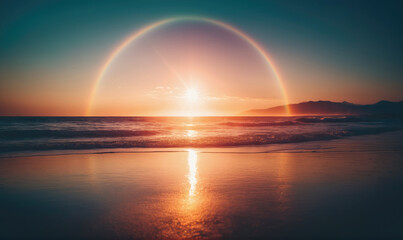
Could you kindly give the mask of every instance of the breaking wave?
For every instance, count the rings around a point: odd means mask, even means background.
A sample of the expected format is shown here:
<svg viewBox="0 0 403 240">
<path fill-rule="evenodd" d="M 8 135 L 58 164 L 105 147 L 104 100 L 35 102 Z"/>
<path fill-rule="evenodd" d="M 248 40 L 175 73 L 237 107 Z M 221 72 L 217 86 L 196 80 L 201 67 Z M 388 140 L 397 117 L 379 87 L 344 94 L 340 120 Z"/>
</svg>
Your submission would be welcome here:
<svg viewBox="0 0 403 240">
<path fill-rule="evenodd" d="M 126 148 L 162 148 L 217 147 L 230 147 L 290 143 L 310 141 L 327 140 L 366 134 L 374 134 L 391 131 L 403 130 L 403 121 L 399 119 L 375 119 L 355 117 L 331 117 L 315 116 L 313 117 L 217 117 L 183 118 L 158 118 L 136 117 L 114 118 L 110 117 L 96 118 L 0 118 L 0 152 L 5 153 L 9 152 L 30 151 L 62 150 L 103 149 Z"/>
</svg>

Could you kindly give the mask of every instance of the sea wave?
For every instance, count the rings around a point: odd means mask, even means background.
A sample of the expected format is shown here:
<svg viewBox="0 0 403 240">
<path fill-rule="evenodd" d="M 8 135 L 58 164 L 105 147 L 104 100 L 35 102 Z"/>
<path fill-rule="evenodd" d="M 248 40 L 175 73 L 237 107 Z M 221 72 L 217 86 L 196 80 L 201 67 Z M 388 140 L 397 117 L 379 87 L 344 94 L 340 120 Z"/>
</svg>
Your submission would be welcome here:
<svg viewBox="0 0 403 240">
<path fill-rule="evenodd" d="M 257 133 L 253 134 L 243 134 L 236 136 L 217 136 L 199 137 L 193 138 L 180 135 L 180 136 L 171 135 L 166 137 L 150 138 L 142 138 L 130 140 L 124 138 L 118 139 L 93 141 L 89 140 L 61 141 L 22 141 L 11 143 L 4 143 L 0 145 L 0 152 L 36 151 L 45 150 L 68 150 L 99 149 L 128 148 L 187 148 L 192 147 L 196 148 L 213 147 L 230 147 L 254 145 L 260 145 L 303 142 L 308 141 L 328 140 L 340 138 L 348 136 L 354 136 L 368 134 L 374 134 L 392 131 L 403 130 L 403 127 L 393 127 L 383 126 L 385 127 L 363 128 L 355 128 L 347 130 L 331 130 L 323 132 L 287 133 L 261 134 Z"/>
<path fill-rule="evenodd" d="M 373 118 L 366 118 L 354 116 L 336 116 L 332 117 L 326 116 L 328 117 L 316 116 L 310 116 L 308 117 L 302 117 L 296 118 L 292 120 L 280 121 L 273 121 L 270 119 L 266 121 L 252 121 L 232 121 L 221 123 L 220 125 L 228 126 L 243 127 L 260 127 L 281 126 L 288 126 L 308 124 L 319 123 L 343 123 L 366 122 L 372 122 L 378 120 Z"/>
<path fill-rule="evenodd" d="M 390 131 L 403 130 L 403 119 L 385 119 L 356 116 L 305 116 L 303 117 L 196 117 L 192 118 L 178 117 L 98 117 L 94 118 L 76 117 L 46 117 L 0 118 L 0 153 L 4 153 L 24 151 L 71 150 L 96 149 L 108 149 L 112 151 L 119 148 L 125 149 L 132 148 L 176 148 L 231 147 L 303 142 L 308 141 L 326 140 L 351 136 L 367 134 L 373 134 Z"/>
<path fill-rule="evenodd" d="M 229 122 L 221 123 L 220 125 L 236 127 L 261 127 L 280 126 L 285 126 L 298 125 L 302 124 L 302 123 L 294 121 L 283 121 L 281 122 L 260 122 L 256 123 L 252 122 Z"/>
<path fill-rule="evenodd" d="M 361 122 L 370 122 L 376 120 L 376 119 L 371 118 L 367 118 L 352 116 L 341 116 L 339 117 L 303 117 L 296 119 L 297 122 L 304 123 L 342 123 Z"/>
<path fill-rule="evenodd" d="M 121 137 L 144 136 L 150 136 L 154 135 L 161 134 L 161 131 L 151 131 L 143 130 L 145 131 L 125 130 L 80 130 L 82 131 L 74 130 L 4 130 L 0 132 L 0 139 L 14 140 L 21 139 L 51 138 L 92 138 Z"/>
</svg>

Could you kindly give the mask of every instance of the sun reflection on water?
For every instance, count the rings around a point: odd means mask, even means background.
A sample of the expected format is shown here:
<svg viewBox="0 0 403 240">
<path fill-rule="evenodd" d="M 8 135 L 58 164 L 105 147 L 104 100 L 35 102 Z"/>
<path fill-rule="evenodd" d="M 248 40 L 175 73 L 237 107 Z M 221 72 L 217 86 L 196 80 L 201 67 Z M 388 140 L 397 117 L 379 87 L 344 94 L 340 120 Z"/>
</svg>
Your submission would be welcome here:
<svg viewBox="0 0 403 240">
<path fill-rule="evenodd" d="M 188 137 L 192 138 L 196 136 L 197 135 L 197 131 L 193 130 L 187 130 L 186 135 Z"/>
</svg>

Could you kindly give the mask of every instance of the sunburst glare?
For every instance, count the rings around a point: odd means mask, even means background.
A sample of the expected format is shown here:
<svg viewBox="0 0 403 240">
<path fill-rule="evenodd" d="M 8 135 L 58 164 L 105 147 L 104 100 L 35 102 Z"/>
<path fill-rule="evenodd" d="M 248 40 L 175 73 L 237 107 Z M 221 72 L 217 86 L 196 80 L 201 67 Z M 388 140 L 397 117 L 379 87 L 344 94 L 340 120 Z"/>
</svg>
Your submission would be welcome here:
<svg viewBox="0 0 403 240">
<path fill-rule="evenodd" d="M 193 102 L 193 103 L 198 101 L 200 97 L 199 94 L 198 90 L 194 88 L 188 88 L 186 91 L 186 99 L 191 102 Z"/>
</svg>

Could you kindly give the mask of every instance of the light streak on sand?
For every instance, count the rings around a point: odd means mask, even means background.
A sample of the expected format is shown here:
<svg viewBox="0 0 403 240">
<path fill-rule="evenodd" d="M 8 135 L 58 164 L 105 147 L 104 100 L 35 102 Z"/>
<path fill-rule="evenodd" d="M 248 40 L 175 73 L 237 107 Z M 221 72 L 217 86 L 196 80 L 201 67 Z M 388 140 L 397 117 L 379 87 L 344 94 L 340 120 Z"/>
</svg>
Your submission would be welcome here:
<svg viewBox="0 0 403 240">
<path fill-rule="evenodd" d="M 190 186 L 189 191 L 189 198 L 193 197 L 195 195 L 197 182 L 197 152 L 193 150 L 189 149 L 188 152 L 188 168 L 189 166 L 188 181 Z"/>
</svg>

